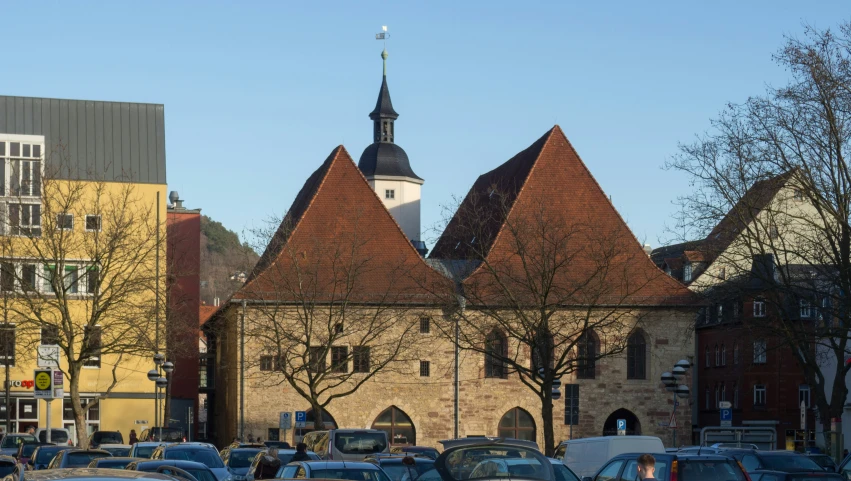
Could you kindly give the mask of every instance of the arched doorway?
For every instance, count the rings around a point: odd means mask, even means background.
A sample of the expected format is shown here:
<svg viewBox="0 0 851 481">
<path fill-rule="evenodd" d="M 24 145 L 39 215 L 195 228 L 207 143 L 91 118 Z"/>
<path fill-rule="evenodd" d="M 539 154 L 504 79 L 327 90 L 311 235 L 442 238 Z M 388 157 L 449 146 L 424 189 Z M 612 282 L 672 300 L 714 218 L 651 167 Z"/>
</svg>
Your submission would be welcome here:
<svg viewBox="0 0 851 481">
<path fill-rule="evenodd" d="M 372 425 L 372 429 L 382 430 L 386 432 L 392 446 L 411 446 L 416 444 L 416 431 L 413 423 L 406 413 L 395 406 L 391 406 L 378 415 Z"/>
<path fill-rule="evenodd" d="M 533 417 L 526 411 L 519 407 L 515 407 L 506 412 L 499 422 L 498 432 L 498 436 L 502 438 L 513 438 L 532 441 L 536 441 L 536 429 Z"/>
<path fill-rule="evenodd" d="M 603 436 L 612 436 L 618 434 L 617 425 L 617 419 L 623 419 L 626 421 L 626 435 L 641 435 L 641 425 L 639 420 L 635 414 L 628 410 L 622 408 L 615 411 L 606 419 L 603 430 Z"/>
<path fill-rule="evenodd" d="M 306 434 L 315 430 L 314 427 L 315 417 L 314 412 L 311 408 L 306 411 L 306 419 L 305 426 L 300 428 L 295 428 L 293 432 L 295 442 L 300 442 Z M 323 410 L 322 415 L 324 429 L 337 429 L 337 423 L 331 414 Z"/>
</svg>

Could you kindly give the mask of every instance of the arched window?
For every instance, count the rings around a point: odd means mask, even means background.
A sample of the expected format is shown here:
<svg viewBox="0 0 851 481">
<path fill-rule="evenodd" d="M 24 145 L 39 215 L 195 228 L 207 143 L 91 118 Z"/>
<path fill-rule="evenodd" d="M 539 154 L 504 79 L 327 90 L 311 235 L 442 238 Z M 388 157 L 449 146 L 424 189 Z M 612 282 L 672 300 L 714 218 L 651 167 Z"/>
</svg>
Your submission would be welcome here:
<svg viewBox="0 0 851 481">
<path fill-rule="evenodd" d="M 577 379 L 595 379 L 596 357 L 599 351 L 599 342 L 596 333 L 592 330 L 588 330 L 581 336 L 577 342 Z"/>
<path fill-rule="evenodd" d="M 706 345 L 705 350 L 705 367 L 710 367 L 710 350 L 709 345 Z"/>
<path fill-rule="evenodd" d="M 715 365 L 716 367 L 720 366 L 720 350 L 718 345 L 716 344 L 714 349 L 715 353 Z"/>
<path fill-rule="evenodd" d="M 630 335 L 627 341 L 627 379 L 646 379 L 647 347 L 644 334 L 641 330 L 637 330 Z"/>
<path fill-rule="evenodd" d="M 486 341 L 485 368 L 485 377 L 490 378 L 507 378 L 507 371 L 504 361 L 507 351 L 507 341 L 504 335 L 499 330 L 495 329 L 488 334 Z"/>
<path fill-rule="evenodd" d="M 378 415 L 372 425 L 372 429 L 382 430 L 386 432 L 392 446 L 408 446 L 416 444 L 416 434 L 414 425 L 410 418 L 401 410 L 394 406 L 391 406 Z"/>
<path fill-rule="evenodd" d="M 721 366 L 726 366 L 726 348 L 725 344 L 721 344 Z"/>
<path fill-rule="evenodd" d="M 509 410 L 502 418 L 499 423 L 498 436 L 502 438 L 513 438 L 532 441 L 536 441 L 536 429 L 534 420 L 528 412 L 518 407 Z"/>
</svg>

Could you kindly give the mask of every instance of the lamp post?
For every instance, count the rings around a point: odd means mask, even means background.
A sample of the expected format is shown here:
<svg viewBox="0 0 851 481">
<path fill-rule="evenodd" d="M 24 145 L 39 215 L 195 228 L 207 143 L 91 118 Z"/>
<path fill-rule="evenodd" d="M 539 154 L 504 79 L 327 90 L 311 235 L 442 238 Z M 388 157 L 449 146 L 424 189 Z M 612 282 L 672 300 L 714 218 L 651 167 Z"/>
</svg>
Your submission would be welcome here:
<svg viewBox="0 0 851 481">
<path fill-rule="evenodd" d="M 661 376 L 661 380 L 664 385 L 666 390 L 673 393 L 673 406 L 672 419 L 675 419 L 676 411 L 678 404 L 677 398 L 687 399 L 690 394 L 690 390 L 688 386 L 684 384 L 680 384 L 680 380 L 684 378 L 691 367 L 691 363 L 687 360 L 680 360 L 675 365 L 671 372 L 664 372 Z M 676 428 L 672 428 L 672 447 L 677 447 Z"/>
<path fill-rule="evenodd" d="M 155 383 L 155 400 L 154 423 L 154 428 L 159 427 L 159 388 L 167 384 L 166 379 L 160 376 L 160 368 L 165 364 L 165 356 L 160 353 L 156 353 L 153 357 L 153 361 L 155 365 L 154 369 L 150 370 L 147 375 L 149 380 Z"/>
<path fill-rule="evenodd" d="M 163 408 L 161 418 L 161 427 L 167 427 L 170 423 L 170 415 L 171 403 L 170 394 L 171 375 L 174 370 L 174 364 L 167 360 L 162 366 L 162 370 L 166 381 L 165 385 L 160 386 L 164 388 L 164 397 Z"/>
</svg>

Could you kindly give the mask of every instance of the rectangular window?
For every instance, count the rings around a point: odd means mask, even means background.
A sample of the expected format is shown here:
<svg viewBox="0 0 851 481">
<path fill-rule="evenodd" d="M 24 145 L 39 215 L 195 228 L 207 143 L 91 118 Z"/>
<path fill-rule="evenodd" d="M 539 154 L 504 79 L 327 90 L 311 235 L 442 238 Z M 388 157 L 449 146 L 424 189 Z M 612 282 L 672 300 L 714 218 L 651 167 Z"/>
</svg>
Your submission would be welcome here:
<svg viewBox="0 0 851 481">
<path fill-rule="evenodd" d="M 41 197 L 41 161 L 13 159 L 10 163 L 11 168 L 10 181 L 10 195 L 14 197 Z"/>
<path fill-rule="evenodd" d="M 311 372 L 316 373 L 320 373 L 326 371 L 325 346 L 310 346 L 309 349 L 309 368 Z"/>
<path fill-rule="evenodd" d="M 268 372 L 273 370 L 273 356 L 260 356 L 260 371 Z"/>
<path fill-rule="evenodd" d="M 41 330 L 41 345 L 54 345 L 58 344 L 59 340 L 59 328 L 56 326 L 44 326 Z"/>
<path fill-rule="evenodd" d="M 753 303 L 753 317 L 766 317 L 766 304 L 764 300 L 760 299 L 756 299 Z"/>
<path fill-rule="evenodd" d="M 85 328 L 87 340 L 87 350 L 88 358 L 83 362 L 85 367 L 101 368 L 102 328 L 99 326 L 87 327 Z"/>
<path fill-rule="evenodd" d="M 22 291 L 26 292 L 30 292 L 35 290 L 36 286 L 36 265 L 32 264 L 24 264 L 21 269 L 22 283 L 21 287 Z"/>
<path fill-rule="evenodd" d="M 53 282 L 55 277 L 56 271 L 56 265 L 45 265 L 43 273 L 43 286 L 42 291 L 46 293 L 54 293 Z"/>
<path fill-rule="evenodd" d="M 334 333 L 338 335 L 343 334 L 344 330 L 344 324 L 342 323 L 336 323 L 334 327 Z"/>
<path fill-rule="evenodd" d="M 77 266 L 70 266 L 66 265 L 64 269 L 64 284 L 65 292 L 69 294 L 77 294 L 79 291 L 79 272 L 80 268 Z"/>
<path fill-rule="evenodd" d="M 353 372 L 360 373 L 366 373 L 370 372 L 370 350 L 368 346 L 355 346 L 353 349 Z"/>
<path fill-rule="evenodd" d="M 385 192 L 385 198 L 388 199 L 395 199 L 395 190 L 390 189 L 386 189 Z"/>
<path fill-rule="evenodd" d="M 342 346 L 332 346 L 331 351 L 331 371 L 335 373 L 344 373 L 348 372 L 348 347 Z"/>
<path fill-rule="evenodd" d="M 99 231 L 102 229 L 101 216 L 99 215 L 86 215 L 86 231 Z"/>
<path fill-rule="evenodd" d="M 766 389 L 765 385 L 759 384 L 754 384 L 754 406 L 766 406 Z"/>
<path fill-rule="evenodd" d="M 765 340 L 758 339 L 753 342 L 753 364 L 765 364 L 767 361 L 767 346 Z"/>
<path fill-rule="evenodd" d="M 813 315 L 813 306 L 808 300 L 802 299 L 800 301 L 800 317 L 803 319 L 814 317 Z"/>
<path fill-rule="evenodd" d="M 2 291 L 9 292 L 13 291 L 15 286 L 15 267 L 13 263 L 9 262 L 2 262 L 0 265 L 0 288 Z"/>
<path fill-rule="evenodd" d="M 430 318 L 426 317 L 421 317 L 420 320 L 420 333 L 426 334 L 430 333 Z"/>
<path fill-rule="evenodd" d="M 0 324 L 0 365 L 7 366 L 15 366 L 15 356 L 16 334 L 15 324 Z"/>
<path fill-rule="evenodd" d="M 808 385 L 804 384 L 799 386 L 799 399 L 798 406 L 803 402 L 806 408 L 810 408 L 811 404 L 810 403 L 810 399 L 811 391 Z"/>
<path fill-rule="evenodd" d="M 74 214 L 56 214 L 56 228 L 64 230 L 72 230 L 74 227 Z"/>
<path fill-rule="evenodd" d="M 425 361 L 421 360 L 420 363 L 420 377 L 429 377 L 430 375 L 430 361 Z"/>
<path fill-rule="evenodd" d="M 40 204 L 31 204 L 15 203 L 8 205 L 10 233 L 11 235 L 28 236 L 40 236 L 41 232 L 41 208 Z"/>
<path fill-rule="evenodd" d="M 732 403 L 734 408 L 738 409 L 739 407 L 739 392 L 738 383 L 734 384 L 733 397 L 733 401 Z"/>
<path fill-rule="evenodd" d="M 691 263 L 687 263 L 684 265 L 683 274 L 683 280 L 686 282 L 690 282 L 692 279 L 692 267 Z"/>
<path fill-rule="evenodd" d="M 96 266 L 91 266 L 87 268 L 86 275 L 86 293 L 92 294 L 96 293 L 99 283 L 99 279 L 98 270 Z"/>
</svg>

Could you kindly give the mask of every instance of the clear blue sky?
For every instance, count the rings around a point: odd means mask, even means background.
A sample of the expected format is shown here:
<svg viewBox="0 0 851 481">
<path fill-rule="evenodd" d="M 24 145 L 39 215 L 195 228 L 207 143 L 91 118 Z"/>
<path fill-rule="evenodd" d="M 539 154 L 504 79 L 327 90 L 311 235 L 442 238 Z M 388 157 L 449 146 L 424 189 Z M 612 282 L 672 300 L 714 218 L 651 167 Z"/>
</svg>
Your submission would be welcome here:
<svg viewBox="0 0 851 481">
<path fill-rule="evenodd" d="M 638 237 L 657 247 L 674 210 L 672 201 L 689 187 L 684 176 L 660 169 L 682 141 L 690 141 L 728 101 L 739 102 L 764 91 L 765 83 L 782 84 L 786 74 L 771 59 L 786 34 L 800 35 L 802 21 L 823 29 L 851 17 L 848 1 L 585 2 L 479 1 L 347 1 L 331 2 L 307 1 L 5 2 L 3 9 L 4 56 L 0 92 L 11 95 L 165 103 L 168 182 L 188 203 L 238 232 L 287 209 L 306 178 L 337 144 L 344 144 L 356 161 L 371 139 L 371 124 L 367 116 L 374 105 L 381 79 L 381 43 L 373 38 L 383 24 L 390 26 L 388 80 L 397 112 L 396 140 L 408 153 L 416 173 L 423 178 L 423 232 L 441 219 L 441 207 L 464 195 L 478 175 L 502 163 L 558 123 Z"/>
</svg>

